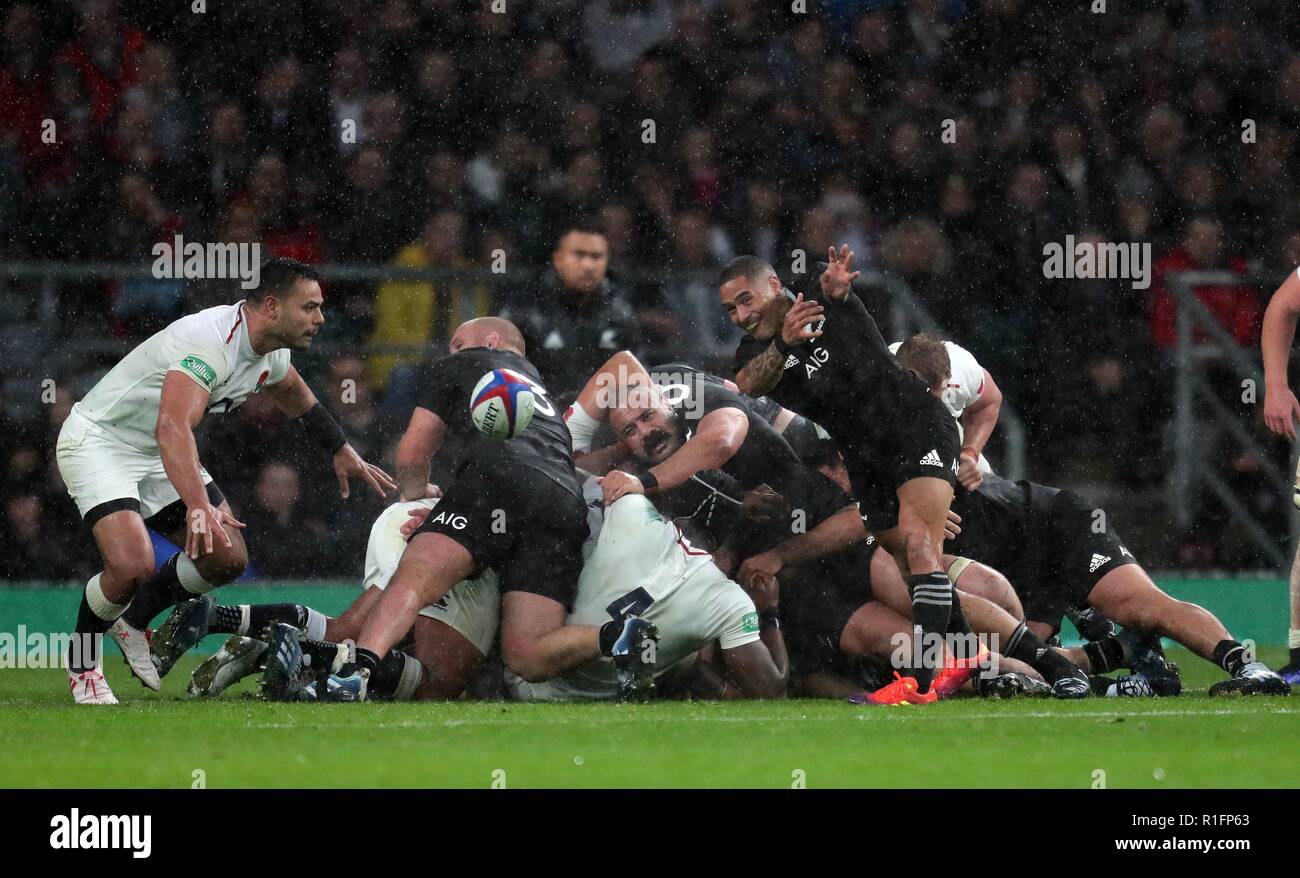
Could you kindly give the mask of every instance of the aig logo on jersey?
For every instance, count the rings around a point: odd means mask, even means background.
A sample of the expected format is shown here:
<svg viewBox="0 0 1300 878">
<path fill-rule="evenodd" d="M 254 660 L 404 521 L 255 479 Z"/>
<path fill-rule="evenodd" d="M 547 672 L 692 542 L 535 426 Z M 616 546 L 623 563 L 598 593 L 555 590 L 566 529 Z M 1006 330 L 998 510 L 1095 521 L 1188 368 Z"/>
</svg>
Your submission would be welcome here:
<svg viewBox="0 0 1300 878">
<path fill-rule="evenodd" d="M 438 513 L 435 517 L 431 519 L 431 524 L 445 524 L 457 530 L 464 530 L 468 522 L 466 517 L 449 511 L 444 511 Z"/>
</svg>

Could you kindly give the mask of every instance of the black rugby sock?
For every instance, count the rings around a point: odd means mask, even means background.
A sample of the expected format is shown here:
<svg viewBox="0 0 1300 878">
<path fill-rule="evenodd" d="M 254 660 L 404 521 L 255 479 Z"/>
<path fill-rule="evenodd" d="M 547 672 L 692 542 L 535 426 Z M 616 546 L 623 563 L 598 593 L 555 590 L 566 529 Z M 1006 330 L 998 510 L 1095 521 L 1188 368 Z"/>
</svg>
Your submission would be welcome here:
<svg viewBox="0 0 1300 878">
<path fill-rule="evenodd" d="M 1092 672 L 1096 674 L 1104 674 L 1122 668 L 1127 667 L 1127 663 L 1123 644 L 1115 635 L 1103 639 L 1085 644 L 1084 649 L 1091 665 Z"/>
<path fill-rule="evenodd" d="M 147 581 L 138 589 L 122 618 L 133 627 L 141 630 L 146 629 L 161 612 L 177 603 L 197 597 L 180 584 L 176 570 L 176 565 L 181 553 L 177 552 Z"/>
<path fill-rule="evenodd" d="M 102 636 L 112 625 L 115 620 L 107 620 L 100 617 L 90 608 L 88 600 L 83 593 L 78 612 L 73 641 L 69 645 L 67 656 L 67 668 L 74 673 L 82 673 L 98 666 L 102 645 Z"/>
<path fill-rule="evenodd" d="M 1240 642 L 1233 640 L 1222 640 L 1216 646 L 1213 653 L 1214 661 L 1222 668 L 1232 676 L 1236 676 L 1247 663 L 1246 650 Z"/>
<path fill-rule="evenodd" d="M 1077 669 L 1064 655 L 1049 647 L 1022 622 L 1018 625 L 1009 638 L 1003 654 L 1028 664 L 1041 674 L 1047 682 L 1054 683 L 1060 678 L 1074 674 Z"/>
<path fill-rule="evenodd" d="M 237 606 L 221 606 L 213 607 L 212 617 L 208 619 L 208 633 L 236 633 L 260 638 L 271 625 L 281 622 L 293 626 L 304 633 L 307 628 L 307 608 L 301 604 L 241 604 Z M 248 627 L 244 628 L 244 613 L 248 613 Z"/>
<path fill-rule="evenodd" d="M 369 650 L 358 647 L 355 651 L 357 668 L 366 668 L 369 672 L 367 690 L 370 694 L 390 697 L 396 693 L 402 680 L 403 671 L 407 663 L 407 655 L 391 648 L 382 658 Z M 342 677 L 349 670 L 346 666 L 339 673 Z"/>
<path fill-rule="evenodd" d="M 942 661 L 941 650 L 933 649 L 930 641 L 936 636 L 941 637 L 947 631 L 953 603 L 953 591 L 951 582 L 942 570 L 933 572 L 913 575 L 908 578 L 909 591 L 912 597 L 912 619 L 914 628 L 921 636 L 914 639 L 914 649 L 920 653 L 912 656 L 907 675 L 912 676 L 917 680 L 918 692 L 927 692 L 937 670 L 934 661 Z"/>
</svg>

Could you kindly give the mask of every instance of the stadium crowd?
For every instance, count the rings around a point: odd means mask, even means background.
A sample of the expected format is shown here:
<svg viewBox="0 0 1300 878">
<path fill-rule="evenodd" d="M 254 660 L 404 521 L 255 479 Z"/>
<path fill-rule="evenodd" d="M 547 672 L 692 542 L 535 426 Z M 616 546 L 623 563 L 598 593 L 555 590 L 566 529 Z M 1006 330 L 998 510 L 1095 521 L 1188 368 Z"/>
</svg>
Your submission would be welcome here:
<svg viewBox="0 0 1300 878">
<path fill-rule="evenodd" d="M 503 15 L 478 2 L 401 0 L 190 5 L 81 0 L 70 4 L 0 3 L 0 261 L 78 260 L 146 264 L 157 241 L 260 241 L 264 252 L 314 262 L 487 269 L 498 250 L 535 283 L 340 282 L 329 285 L 323 355 L 302 361 L 362 456 L 384 460 L 418 388 L 419 357 L 365 353 L 368 345 L 441 344 L 462 318 L 504 309 L 551 355 L 537 360 L 555 393 L 578 388 L 567 376 L 590 373 L 582 349 L 547 346 L 553 332 L 580 325 L 595 345 L 621 347 L 715 366 L 737 337 L 717 303 L 716 268 L 738 253 L 756 253 L 793 279 L 792 252 L 848 242 L 863 267 L 902 279 L 952 337 L 979 356 L 1028 425 L 1031 475 L 1057 484 L 1079 479 L 1131 488 L 1156 487 L 1167 477 L 1174 303 L 1162 280 L 1172 270 L 1224 268 L 1243 274 L 1242 284 L 1196 291 L 1243 345 L 1257 345 L 1264 297 L 1300 260 L 1297 124 L 1300 120 L 1300 21 L 1284 3 L 1189 0 L 1093 14 L 1086 3 L 1033 0 L 810 0 L 805 15 L 762 0 L 510 0 Z M 262 397 L 207 430 L 204 460 L 247 523 L 257 576 L 357 576 L 378 500 L 358 495 L 340 504 L 332 482 L 309 479 L 303 441 Z M 104 355 L 52 374 L 0 365 L 1 571 L 19 579 L 85 579 L 97 562 L 54 468 L 53 440 L 71 404 L 114 359 Z M 149 279 L 60 282 L 49 350 L 117 339 L 116 355 L 185 312 L 239 296 L 233 285 Z M 1066 238 L 1151 243 L 1155 270 L 1149 290 L 1123 280 L 1046 279 L 1041 247 Z M 1140 551 L 1171 566 L 1259 566 L 1219 544 L 1227 519 L 1209 507 L 1185 542 Z M 5 326 L 21 328 L 39 321 L 31 286 L 3 287 Z M 589 265 L 561 246 L 567 233 L 601 230 L 609 264 Z M 1263 483 L 1248 454 L 1225 463 L 1239 488 Z M 1261 512 L 1281 518 L 1280 492 L 1256 491 Z M 1241 382 L 1224 374 L 1225 395 Z"/>
</svg>

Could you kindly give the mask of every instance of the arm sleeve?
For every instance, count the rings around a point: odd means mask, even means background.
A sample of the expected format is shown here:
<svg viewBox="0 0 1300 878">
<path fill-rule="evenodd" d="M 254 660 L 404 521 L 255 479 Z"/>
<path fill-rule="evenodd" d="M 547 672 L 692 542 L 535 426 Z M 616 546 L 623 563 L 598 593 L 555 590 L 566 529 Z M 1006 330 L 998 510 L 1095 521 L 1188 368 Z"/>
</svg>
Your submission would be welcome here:
<svg viewBox="0 0 1300 878">
<path fill-rule="evenodd" d="M 459 420 L 454 416 L 461 410 L 468 411 L 471 388 L 464 388 L 461 378 L 465 371 L 455 359 L 457 355 L 453 354 L 438 363 L 437 367 L 428 370 L 425 386 L 419 404 L 436 415 L 446 423 L 450 424 Z"/>
<path fill-rule="evenodd" d="M 194 335 L 173 337 L 168 349 L 169 372 L 181 372 L 205 390 L 210 393 L 230 375 L 224 348 L 219 342 Z"/>
<path fill-rule="evenodd" d="M 291 357 L 290 352 L 287 348 L 275 351 L 270 356 L 270 373 L 264 385 L 275 385 L 282 381 L 286 376 L 291 364 Z"/>
<path fill-rule="evenodd" d="M 731 580 L 725 580 L 722 585 L 714 589 L 708 610 L 708 616 L 712 629 L 708 639 L 719 641 L 722 649 L 727 650 L 747 645 L 760 639 L 758 614 L 752 601 L 740 586 Z"/>
</svg>

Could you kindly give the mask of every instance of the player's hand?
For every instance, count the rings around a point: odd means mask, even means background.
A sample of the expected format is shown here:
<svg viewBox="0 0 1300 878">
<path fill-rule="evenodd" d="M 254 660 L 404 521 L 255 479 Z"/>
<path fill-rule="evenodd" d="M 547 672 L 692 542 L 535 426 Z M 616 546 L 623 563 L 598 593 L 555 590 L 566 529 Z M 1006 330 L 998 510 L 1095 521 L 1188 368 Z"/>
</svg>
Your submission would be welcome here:
<svg viewBox="0 0 1300 878">
<path fill-rule="evenodd" d="M 1288 387 L 1277 390 L 1266 389 L 1263 413 L 1264 421 L 1269 430 L 1278 435 L 1284 435 L 1294 441 L 1296 437 L 1295 424 L 1300 418 L 1300 402 Z"/>
<path fill-rule="evenodd" d="M 824 309 L 818 301 L 805 300 L 800 293 L 784 318 L 781 334 L 786 344 L 792 346 L 801 344 L 813 338 L 819 337 L 823 332 L 807 329 L 810 324 L 819 320 Z"/>
<path fill-rule="evenodd" d="M 953 540 L 962 532 L 960 527 L 961 517 L 953 511 L 948 510 L 944 527 L 945 531 L 945 540 Z"/>
<path fill-rule="evenodd" d="M 851 271 L 851 265 L 854 254 L 845 243 L 840 249 L 838 254 L 833 246 L 828 249 L 828 266 L 819 279 L 823 293 L 829 297 L 839 300 L 845 296 L 849 290 L 852 282 L 860 276 L 860 271 Z"/>
<path fill-rule="evenodd" d="M 404 539 L 409 539 L 414 533 L 424 522 L 432 510 L 426 507 L 419 508 L 408 510 L 408 520 L 402 524 L 400 531 Z"/>
<path fill-rule="evenodd" d="M 439 486 L 432 483 L 427 483 L 422 493 L 417 496 L 407 496 L 403 494 L 398 498 L 402 502 L 408 502 L 425 499 L 438 499 L 442 497 L 442 492 Z"/>
<path fill-rule="evenodd" d="M 602 488 L 604 503 L 607 507 L 611 505 L 626 494 L 645 494 L 645 489 L 639 478 L 621 470 L 615 470 L 595 481 Z"/>
<path fill-rule="evenodd" d="M 777 576 L 785 564 L 774 550 L 769 550 L 746 559 L 741 565 L 735 580 L 750 593 L 758 604 L 758 593 L 768 595 L 774 590 L 779 590 Z"/>
<path fill-rule="evenodd" d="M 368 483 L 383 500 L 389 492 L 396 490 L 397 486 L 392 477 L 380 468 L 363 460 L 350 444 L 345 444 L 333 457 L 333 467 L 338 479 L 341 498 L 348 499 L 350 492 L 349 479 L 354 476 L 359 477 Z"/>
<path fill-rule="evenodd" d="M 742 515 L 748 520 L 758 523 L 766 523 L 784 517 L 787 505 L 783 496 L 776 492 L 768 484 L 763 484 L 744 494 L 742 500 Z"/>
<path fill-rule="evenodd" d="M 246 525 L 210 503 L 206 502 L 200 505 L 188 508 L 186 517 L 187 529 L 185 552 L 191 559 L 196 560 L 204 554 L 211 554 L 215 548 L 214 533 L 220 538 L 225 547 L 232 547 L 232 542 L 225 528 L 228 526 L 242 529 Z"/>
<path fill-rule="evenodd" d="M 968 491 L 974 491 L 982 482 L 982 475 L 978 463 L 978 456 L 971 456 L 967 453 L 962 453 L 959 457 L 957 478 L 959 483 Z"/>
</svg>

